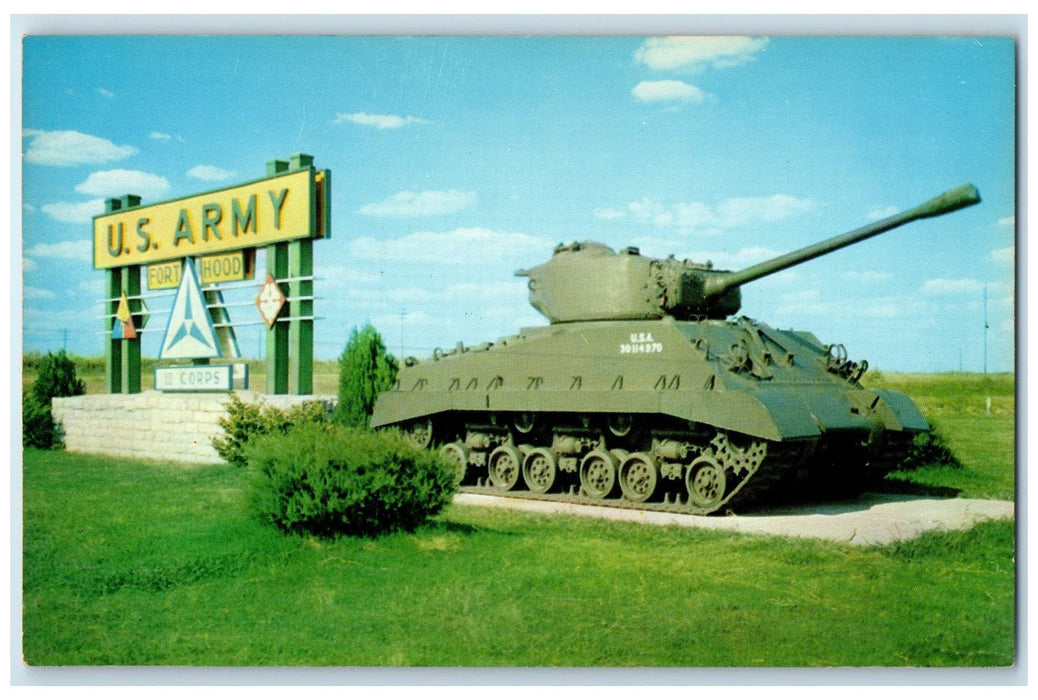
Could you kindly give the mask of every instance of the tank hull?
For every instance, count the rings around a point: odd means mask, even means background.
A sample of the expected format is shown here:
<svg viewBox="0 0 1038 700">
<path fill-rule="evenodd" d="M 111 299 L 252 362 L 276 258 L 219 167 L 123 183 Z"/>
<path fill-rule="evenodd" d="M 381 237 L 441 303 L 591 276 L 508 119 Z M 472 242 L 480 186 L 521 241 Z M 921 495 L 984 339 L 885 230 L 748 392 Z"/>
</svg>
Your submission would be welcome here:
<svg viewBox="0 0 1038 700">
<path fill-rule="evenodd" d="M 928 424 L 913 402 L 901 393 L 862 388 L 854 364 L 843 361 L 807 333 L 777 330 L 747 319 L 687 321 L 664 319 L 574 322 L 523 330 L 519 335 L 473 349 L 459 348 L 400 370 L 396 387 L 378 397 L 372 420 L 373 427 L 397 426 L 413 435 L 416 444 L 441 450 L 457 464 L 462 481 L 503 491 L 566 492 L 576 496 L 638 506 L 665 499 L 695 512 L 711 513 L 754 490 L 753 482 L 772 487 L 797 483 L 794 488 L 859 484 L 896 466 L 897 452 Z"/>
</svg>

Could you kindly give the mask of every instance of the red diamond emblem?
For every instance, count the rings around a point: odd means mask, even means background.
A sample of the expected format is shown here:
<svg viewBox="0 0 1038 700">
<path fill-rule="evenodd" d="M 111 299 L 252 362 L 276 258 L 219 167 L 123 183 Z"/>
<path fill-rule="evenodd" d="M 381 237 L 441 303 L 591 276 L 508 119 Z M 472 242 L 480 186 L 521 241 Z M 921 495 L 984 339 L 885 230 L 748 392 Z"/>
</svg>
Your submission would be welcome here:
<svg viewBox="0 0 1038 700">
<path fill-rule="evenodd" d="M 268 328 L 272 328 L 278 316 L 286 304 L 287 300 L 272 274 L 268 273 L 267 278 L 254 302 Z"/>
</svg>

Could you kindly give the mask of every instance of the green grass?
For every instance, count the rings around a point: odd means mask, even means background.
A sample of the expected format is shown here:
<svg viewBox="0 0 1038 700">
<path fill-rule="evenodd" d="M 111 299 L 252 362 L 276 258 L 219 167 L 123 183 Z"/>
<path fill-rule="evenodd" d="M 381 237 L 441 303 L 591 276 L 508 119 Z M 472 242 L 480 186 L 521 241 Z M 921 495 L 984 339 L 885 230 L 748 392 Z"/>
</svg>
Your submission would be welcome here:
<svg viewBox="0 0 1038 700">
<path fill-rule="evenodd" d="M 906 543 L 868 549 L 830 543 L 530 515 L 455 505 L 421 531 L 369 540 L 322 541 L 281 535 L 247 515 L 246 472 L 225 466 L 198 467 L 125 461 L 56 452 L 28 451 L 24 463 L 23 652 L 32 665 L 625 666 L 737 667 L 742 666 L 1004 666 L 1014 663 L 1014 523 L 986 522 L 964 532 L 930 534 Z M 924 469 L 895 476 L 916 485 L 956 490 L 964 497 L 1014 498 L 1014 376 L 869 374 L 866 384 L 905 391 L 937 427 L 964 465 L 962 469 Z M 336 393 L 335 363 L 317 363 L 316 393 Z M 92 361 L 81 371 L 90 392 L 100 391 L 102 369 Z"/>
<path fill-rule="evenodd" d="M 1013 499 L 1015 495 L 1015 379 L 1013 374 L 994 374 L 986 375 L 955 373 L 933 374 L 906 374 L 870 373 L 865 380 L 866 385 L 902 391 L 910 396 L 940 433 L 963 464 L 963 469 L 924 469 L 909 473 L 896 473 L 897 478 L 917 484 L 959 490 L 964 497 Z M 986 399 L 991 398 L 991 414 L 987 413 Z"/>
<path fill-rule="evenodd" d="M 247 515 L 246 472 L 227 466 L 188 467 L 28 450 L 24 465 L 23 657 L 31 665 L 602 666 L 1005 666 L 1014 663 L 1014 530 L 1011 521 L 983 523 L 969 531 L 929 535 L 901 545 L 865 548 L 821 542 L 761 537 L 454 506 L 419 532 L 370 540 L 285 537 Z"/>
</svg>

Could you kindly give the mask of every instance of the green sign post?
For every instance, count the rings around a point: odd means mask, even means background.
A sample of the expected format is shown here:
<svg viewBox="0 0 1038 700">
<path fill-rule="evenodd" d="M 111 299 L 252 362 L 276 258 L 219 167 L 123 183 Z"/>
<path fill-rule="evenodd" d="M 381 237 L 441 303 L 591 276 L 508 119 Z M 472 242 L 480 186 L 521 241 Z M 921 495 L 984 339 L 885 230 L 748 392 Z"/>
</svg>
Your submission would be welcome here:
<svg viewBox="0 0 1038 700">
<path fill-rule="evenodd" d="M 169 281 L 171 262 L 192 258 L 214 259 L 231 251 L 245 251 L 247 259 L 257 248 L 266 248 L 267 272 L 272 275 L 287 301 L 275 319 L 269 319 L 266 343 L 266 392 L 272 394 L 310 394 L 313 389 L 313 239 L 330 236 L 330 171 L 317 171 L 309 154 L 294 154 L 290 159 L 267 162 L 267 178 L 220 190 L 141 207 L 138 195 L 106 200 L 106 213 L 94 218 L 94 266 L 106 272 L 106 387 L 110 393 L 138 393 L 141 389 L 141 358 L 139 322 L 143 308 L 141 297 L 142 266 L 150 267 L 148 279 Z M 119 313 L 130 318 L 120 326 Z"/>
</svg>

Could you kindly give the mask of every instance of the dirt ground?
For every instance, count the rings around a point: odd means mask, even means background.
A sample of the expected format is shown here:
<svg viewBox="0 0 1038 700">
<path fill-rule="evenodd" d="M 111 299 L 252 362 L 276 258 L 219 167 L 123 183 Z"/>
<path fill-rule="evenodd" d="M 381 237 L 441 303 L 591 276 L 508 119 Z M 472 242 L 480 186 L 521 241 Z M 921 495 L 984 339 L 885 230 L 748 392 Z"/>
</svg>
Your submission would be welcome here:
<svg viewBox="0 0 1038 700">
<path fill-rule="evenodd" d="M 910 539 L 930 530 L 967 529 L 980 520 L 1015 517 L 1014 503 L 1010 501 L 950 498 L 934 498 L 889 494 L 866 494 L 856 500 L 760 510 L 746 514 L 722 516 L 701 516 L 628 510 L 618 508 L 525 500 L 473 494 L 457 494 L 455 503 L 494 507 L 510 508 L 531 512 L 558 513 L 659 525 L 673 525 L 760 534 L 825 539 L 859 545 L 875 545 Z"/>
</svg>

